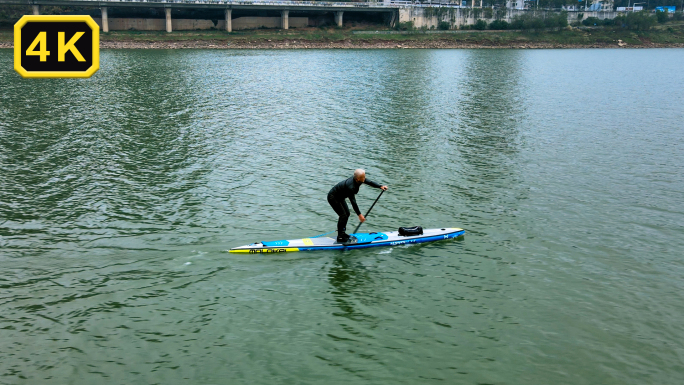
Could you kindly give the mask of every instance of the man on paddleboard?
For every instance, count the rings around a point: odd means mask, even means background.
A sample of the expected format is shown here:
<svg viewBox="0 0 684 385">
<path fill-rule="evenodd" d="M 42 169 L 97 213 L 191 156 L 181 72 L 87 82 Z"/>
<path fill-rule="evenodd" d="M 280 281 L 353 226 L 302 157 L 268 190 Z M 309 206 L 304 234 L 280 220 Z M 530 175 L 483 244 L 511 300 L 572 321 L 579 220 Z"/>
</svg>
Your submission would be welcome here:
<svg viewBox="0 0 684 385">
<path fill-rule="evenodd" d="M 345 199 L 348 198 L 356 214 L 358 215 L 360 222 L 364 222 L 365 218 L 361 213 L 355 200 L 355 196 L 359 191 L 360 184 L 366 184 L 372 187 L 381 189 L 386 191 L 388 187 L 366 179 L 365 174 L 365 170 L 361 169 L 356 169 L 353 176 L 335 185 L 329 192 L 327 198 L 329 203 L 339 217 L 337 227 L 338 235 L 337 242 L 342 243 L 349 241 L 349 236 L 346 232 L 346 227 L 350 212 Z"/>
</svg>

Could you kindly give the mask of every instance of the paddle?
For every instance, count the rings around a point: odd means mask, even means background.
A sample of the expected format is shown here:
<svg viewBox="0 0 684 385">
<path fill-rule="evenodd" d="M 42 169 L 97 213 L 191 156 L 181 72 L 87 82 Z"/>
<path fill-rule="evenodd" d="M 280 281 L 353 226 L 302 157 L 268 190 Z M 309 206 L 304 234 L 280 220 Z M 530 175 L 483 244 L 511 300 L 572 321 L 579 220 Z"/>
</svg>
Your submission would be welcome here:
<svg viewBox="0 0 684 385">
<path fill-rule="evenodd" d="M 385 190 L 382 190 L 381 192 L 376 199 L 365 215 L 366 220 L 368 216 L 371 211 Z M 352 234 L 355 233 L 357 233 L 358 229 L 359 229 L 363 222 L 361 222 L 356 228 Z"/>
</svg>

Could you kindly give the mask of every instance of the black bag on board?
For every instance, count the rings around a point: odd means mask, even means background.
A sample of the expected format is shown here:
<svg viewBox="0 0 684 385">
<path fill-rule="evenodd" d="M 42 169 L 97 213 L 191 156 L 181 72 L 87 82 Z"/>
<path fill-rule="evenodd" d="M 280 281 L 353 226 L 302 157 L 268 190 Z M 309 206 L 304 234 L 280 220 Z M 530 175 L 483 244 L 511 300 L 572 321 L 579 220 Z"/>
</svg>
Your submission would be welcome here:
<svg viewBox="0 0 684 385">
<path fill-rule="evenodd" d="M 398 231 L 400 236 L 409 236 L 422 235 L 423 233 L 423 228 L 420 226 L 416 226 L 414 227 L 400 227 Z"/>
</svg>

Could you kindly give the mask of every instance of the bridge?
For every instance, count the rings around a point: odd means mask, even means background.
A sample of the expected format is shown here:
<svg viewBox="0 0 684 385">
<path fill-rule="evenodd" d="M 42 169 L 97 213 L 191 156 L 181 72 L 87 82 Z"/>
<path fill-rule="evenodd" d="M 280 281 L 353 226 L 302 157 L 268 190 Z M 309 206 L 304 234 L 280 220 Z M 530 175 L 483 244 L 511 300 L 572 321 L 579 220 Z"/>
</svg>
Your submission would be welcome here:
<svg viewBox="0 0 684 385">
<path fill-rule="evenodd" d="M 225 15 L 225 30 L 232 33 L 232 10 L 271 11 L 279 11 L 281 15 L 280 28 L 289 30 L 289 11 L 302 12 L 333 12 L 336 24 L 341 27 L 343 23 L 343 16 L 345 12 L 384 12 L 390 14 L 390 24 L 394 24 L 399 18 L 399 10 L 410 8 L 439 7 L 462 8 L 459 0 L 458 4 L 453 0 L 437 0 L 424 3 L 401 0 L 388 0 L 372 2 L 340 2 L 287 0 L 283 1 L 263 0 L 105 0 L 101 1 L 91 0 L 0 0 L 0 4 L 27 5 L 32 5 L 34 15 L 39 15 L 41 6 L 68 6 L 101 8 L 101 26 L 103 32 L 109 32 L 108 13 L 107 9 L 111 7 L 122 8 L 128 7 L 149 8 L 161 8 L 165 10 L 167 32 L 172 32 L 172 22 L 171 13 L 172 9 L 208 9 L 223 10 Z M 472 4 L 477 0 L 469 0 Z"/>
</svg>

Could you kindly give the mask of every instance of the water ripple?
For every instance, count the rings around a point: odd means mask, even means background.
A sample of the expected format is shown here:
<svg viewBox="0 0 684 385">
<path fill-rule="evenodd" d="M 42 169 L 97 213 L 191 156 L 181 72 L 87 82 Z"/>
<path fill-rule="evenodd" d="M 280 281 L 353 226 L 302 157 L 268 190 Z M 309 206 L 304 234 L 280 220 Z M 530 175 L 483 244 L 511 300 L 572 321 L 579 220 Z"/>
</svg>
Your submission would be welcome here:
<svg viewBox="0 0 684 385">
<path fill-rule="evenodd" d="M 11 71 L 11 51 L 0 51 L 0 203 L 0 383 L 165 383 L 493 383 L 630 384 L 683 382 L 681 359 L 684 263 L 677 257 L 684 252 L 682 119 L 682 50 L 444 51 L 421 50 L 345 51 L 102 51 L 102 69 L 89 80 L 21 79 Z M 366 167 L 369 178 L 390 185 L 363 229 L 384 230 L 404 226 L 458 226 L 467 229 L 466 237 L 450 242 L 342 252 L 260 257 L 226 254 L 222 250 L 251 241 L 301 237 L 334 230 L 336 217 L 324 199 L 328 189 L 358 167 Z M 364 187 L 357 199 L 364 210 L 378 192 Z M 653 76 L 642 69 L 656 66 L 668 77 Z"/>
</svg>

